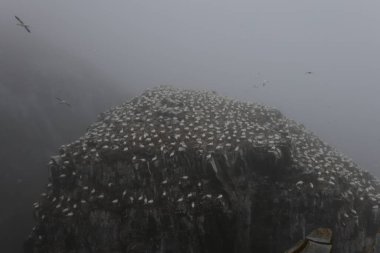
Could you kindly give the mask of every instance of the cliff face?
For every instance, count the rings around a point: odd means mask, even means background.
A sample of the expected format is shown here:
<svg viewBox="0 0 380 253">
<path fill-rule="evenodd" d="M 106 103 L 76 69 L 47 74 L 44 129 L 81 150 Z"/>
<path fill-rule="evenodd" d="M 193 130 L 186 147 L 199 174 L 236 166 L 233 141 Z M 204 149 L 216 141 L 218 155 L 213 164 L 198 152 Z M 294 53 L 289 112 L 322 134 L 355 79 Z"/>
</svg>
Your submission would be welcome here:
<svg viewBox="0 0 380 253">
<path fill-rule="evenodd" d="M 37 224 L 25 245 L 26 252 L 142 252 L 178 253 L 223 252 L 283 252 L 308 233 L 319 227 L 330 227 L 334 234 L 332 251 L 344 253 L 364 252 L 371 244 L 379 226 L 378 213 L 378 186 L 374 178 L 296 123 L 285 118 L 278 111 L 259 105 L 240 102 L 221 97 L 212 92 L 181 90 L 168 87 L 160 87 L 148 91 L 126 103 L 101 115 L 99 121 L 92 125 L 84 136 L 75 142 L 61 147 L 58 155 L 53 157 L 49 165 L 51 173 L 47 190 L 34 205 Z"/>
</svg>

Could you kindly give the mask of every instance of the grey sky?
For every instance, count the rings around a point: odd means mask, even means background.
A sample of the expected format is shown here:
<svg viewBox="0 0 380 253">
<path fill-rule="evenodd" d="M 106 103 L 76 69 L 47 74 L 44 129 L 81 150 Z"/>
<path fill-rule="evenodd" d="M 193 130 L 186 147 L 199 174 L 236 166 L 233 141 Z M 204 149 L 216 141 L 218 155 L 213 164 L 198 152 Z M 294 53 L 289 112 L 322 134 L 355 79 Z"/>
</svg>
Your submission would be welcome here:
<svg viewBox="0 0 380 253">
<path fill-rule="evenodd" d="M 246 100 L 260 102 L 279 108 L 288 116 L 305 124 L 308 128 L 379 176 L 380 172 L 380 117 L 378 111 L 380 107 L 380 33 L 378 27 L 380 23 L 380 2 L 375 0 L 368 1 L 346 0 L 280 0 L 243 1 L 205 0 L 64 0 L 0 0 L 0 32 L 7 32 L 7 36 L 13 36 L 15 43 L 29 44 L 43 41 L 69 53 L 77 55 L 97 66 L 118 81 L 122 81 L 129 90 L 135 93 L 160 84 L 169 84 L 182 87 L 215 89 L 219 93 Z M 32 29 L 31 35 L 15 25 L 14 15 L 21 17 Z M 269 84 L 264 88 L 253 89 L 254 84 L 259 84 L 265 79 Z M 304 75 L 305 71 L 314 71 L 314 75 Z"/>
</svg>

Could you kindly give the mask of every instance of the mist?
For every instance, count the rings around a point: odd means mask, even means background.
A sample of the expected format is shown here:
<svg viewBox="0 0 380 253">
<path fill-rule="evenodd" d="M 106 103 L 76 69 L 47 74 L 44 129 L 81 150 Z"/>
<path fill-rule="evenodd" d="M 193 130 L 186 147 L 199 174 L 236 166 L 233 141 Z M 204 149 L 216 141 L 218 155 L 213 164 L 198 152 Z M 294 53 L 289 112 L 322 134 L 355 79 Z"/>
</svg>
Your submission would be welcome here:
<svg viewBox="0 0 380 253">
<path fill-rule="evenodd" d="M 8 129 L 21 128 L 20 132 L 29 133 L 23 121 L 13 120 L 11 125 L 5 128 L 5 114 L 20 120 L 16 108 L 25 106 L 24 102 L 37 108 L 45 108 L 54 104 L 54 96 L 64 96 L 83 107 L 74 118 L 61 108 L 36 118 L 33 111 L 23 110 L 26 117 L 48 125 L 59 125 L 49 135 L 49 147 L 35 155 L 45 162 L 58 146 L 73 140 L 85 132 L 85 126 L 96 119 L 96 114 L 148 88 L 164 84 L 183 88 L 215 90 L 220 94 L 252 102 L 262 103 L 279 109 L 287 116 L 303 124 L 325 141 L 344 153 L 376 176 L 380 176 L 380 137 L 378 133 L 380 122 L 377 111 L 380 106 L 379 93 L 380 67 L 380 36 L 377 26 L 380 21 L 380 3 L 376 1 L 274 1 L 230 1 L 182 0 L 136 1 L 114 0 L 110 1 L 2 0 L 0 4 L 0 49 L 1 65 L 9 69 L 7 85 L 0 79 L 1 119 L 0 136 L 6 136 Z M 35 168 L 42 166 L 33 180 L 37 180 L 33 187 L 37 190 L 47 178 L 46 169 L 40 161 Z M 25 81 L 31 74 L 50 77 L 43 80 L 55 80 L 41 86 L 32 79 Z M 30 25 L 31 35 L 16 25 L 15 14 Z M 87 90 L 92 89 L 96 79 L 96 101 L 82 99 Z M 36 92 L 46 92 L 50 89 L 54 90 L 47 96 L 53 99 L 47 103 L 35 97 Z M 20 166 L 2 167 L 2 175 L 13 174 L 6 170 L 18 171 Z M 18 70 L 21 62 L 25 66 L 23 71 Z M 9 89 L 17 88 L 17 92 L 9 93 Z M 7 150 L 3 141 L 0 150 Z M 71 122 L 79 122 L 74 129 Z M 29 185 L 19 191 L 28 191 Z M 45 115 L 54 115 L 55 120 Z"/>
</svg>

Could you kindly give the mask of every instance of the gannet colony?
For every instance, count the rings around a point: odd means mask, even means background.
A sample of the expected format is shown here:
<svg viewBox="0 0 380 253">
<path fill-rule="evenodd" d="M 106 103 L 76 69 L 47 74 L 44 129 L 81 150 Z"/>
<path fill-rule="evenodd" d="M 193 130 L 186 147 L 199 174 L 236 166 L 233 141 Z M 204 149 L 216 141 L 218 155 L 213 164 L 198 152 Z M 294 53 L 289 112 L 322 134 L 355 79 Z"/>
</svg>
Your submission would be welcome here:
<svg viewBox="0 0 380 253">
<path fill-rule="evenodd" d="M 25 251 L 57 253 L 68 252 L 88 253 L 92 252 L 181 253 L 214 253 L 283 252 L 318 227 L 329 227 L 333 232 L 333 252 L 344 253 L 369 252 L 379 228 L 379 208 L 380 198 L 378 182 L 371 175 L 297 123 L 286 118 L 277 110 L 261 105 L 233 100 L 212 92 L 177 89 L 166 85 L 146 91 L 141 95 L 100 115 L 98 121 L 90 126 L 84 136 L 70 144 L 62 146 L 49 163 L 49 182 L 39 200 L 33 205 L 36 225 L 25 243 Z"/>
</svg>

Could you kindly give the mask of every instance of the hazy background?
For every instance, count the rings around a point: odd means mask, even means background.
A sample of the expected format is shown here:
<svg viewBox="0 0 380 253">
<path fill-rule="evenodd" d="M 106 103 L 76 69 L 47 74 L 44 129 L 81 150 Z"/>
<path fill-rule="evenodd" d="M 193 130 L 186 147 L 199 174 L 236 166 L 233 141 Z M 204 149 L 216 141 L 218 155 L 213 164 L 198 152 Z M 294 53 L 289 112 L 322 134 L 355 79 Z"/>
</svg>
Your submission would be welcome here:
<svg viewBox="0 0 380 253">
<path fill-rule="evenodd" d="M 246 100 L 264 103 L 278 108 L 288 116 L 304 124 L 326 141 L 339 149 L 376 175 L 380 177 L 380 112 L 380 84 L 380 2 L 376 0 L 361 1 L 353 0 L 262 0 L 258 1 L 220 0 L 40 0 L 0 0 L 0 223 L 0 249 L 5 252 L 19 252 L 21 243 L 33 225 L 31 204 L 37 199 L 47 178 L 45 163 L 60 145 L 73 140 L 82 134 L 98 113 L 148 88 L 162 84 L 169 84 L 180 87 L 215 90 L 221 94 Z M 31 26 L 31 35 L 16 25 L 15 14 Z M 72 109 L 56 104 L 55 96 L 61 96 L 73 103 Z M 260 86 L 265 79 L 269 83 L 264 87 Z M 313 75 L 306 75 L 305 71 L 314 71 Z"/>
</svg>

